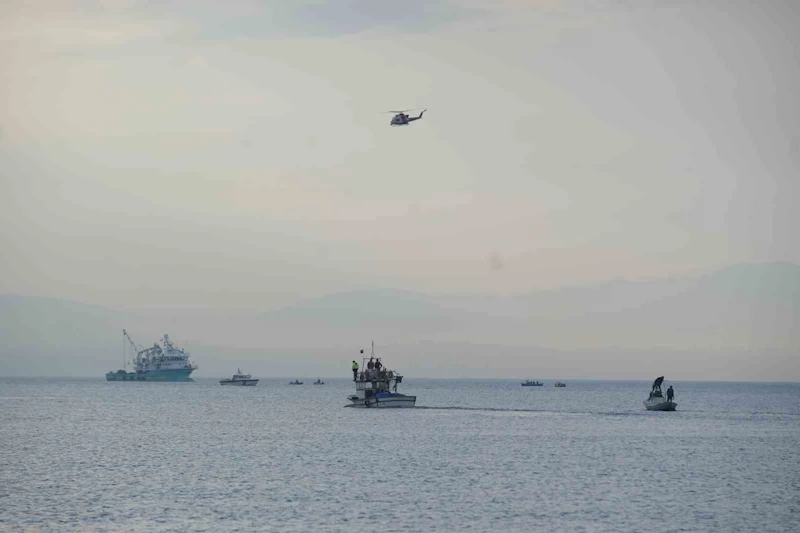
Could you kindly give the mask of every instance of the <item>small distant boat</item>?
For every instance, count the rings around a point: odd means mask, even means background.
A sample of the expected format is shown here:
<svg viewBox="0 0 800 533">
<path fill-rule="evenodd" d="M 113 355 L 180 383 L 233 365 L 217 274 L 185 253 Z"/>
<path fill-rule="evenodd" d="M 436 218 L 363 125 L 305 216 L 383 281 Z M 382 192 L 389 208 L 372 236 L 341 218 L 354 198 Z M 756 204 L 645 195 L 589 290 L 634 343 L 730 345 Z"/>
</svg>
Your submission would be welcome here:
<svg viewBox="0 0 800 533">
<path fill-rule="evenodd" d="M 257 385 L 259 379 L 252 378 L 251 374 L 242 374 L 240 369 L 237 368 L 237 373 L 233 375 L 232 379 L 226 379 L 220 380 L 220 385 L 253 386 Z"/>
<path fill-rule="evenodd" d="M 295 381 L 288 383 L 291 385 L 301 385 L 304 383 L 298 380 L 295 380 Z"/>
<path fill-rule="evenodd" d="M 568 386 L 566 384 L 566 383 L 558 381 L 554 383 L 554 387 L 561 388 Z"/>
<path fill-rule="evenodd" d="M 533 381 L 526 379 L 526 381 L 521 383 L 521 386 L 543 386 L 543 383 L 537 381 Z"/>
<path fill-rule="evenodd" d="M 676 403 L 664 397 L 661 388 L 664 378 L 663 376 L 656 378 L 653 384 L 648 399 L 643 402 L 647 410 L 656 411 L 675 411 L 677 406 Z"/>
<path fill-rule="evenodd" d="M 316 385 L 324 385 L 325 383 L 319 379 L 312 384 Z"/>
</svg>

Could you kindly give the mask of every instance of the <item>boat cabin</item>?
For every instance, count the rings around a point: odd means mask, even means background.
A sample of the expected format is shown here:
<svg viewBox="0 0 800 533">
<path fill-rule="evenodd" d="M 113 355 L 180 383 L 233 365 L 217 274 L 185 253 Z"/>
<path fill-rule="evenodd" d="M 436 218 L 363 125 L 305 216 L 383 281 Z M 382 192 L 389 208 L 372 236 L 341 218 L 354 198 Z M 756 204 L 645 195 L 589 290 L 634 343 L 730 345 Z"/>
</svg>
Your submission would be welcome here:
<svg viewBox="0 0 800 533">
<path fill-rule="evenodd" d="M 234 374 L 232 379 L 235 381 L 236 380 L 247 380 L 252 378 L 251 374 L 242 374 L 240 369 L 238 367 L 237 369 L 237 373 Z"/>
<path fill-rule="evenodd" d="M 403 377 L 392 370 L 387 370 L 379 358 L 373 357 L 369 359 L 365 358 L 362 361 L 361 371 L 357 374 L 356 385 L 356 390 L 359 397 L 366 399 L 370 398 L 381 392 L 386 392 L 397 391 L 397 385 L 402 382 Z"/>
</svg>

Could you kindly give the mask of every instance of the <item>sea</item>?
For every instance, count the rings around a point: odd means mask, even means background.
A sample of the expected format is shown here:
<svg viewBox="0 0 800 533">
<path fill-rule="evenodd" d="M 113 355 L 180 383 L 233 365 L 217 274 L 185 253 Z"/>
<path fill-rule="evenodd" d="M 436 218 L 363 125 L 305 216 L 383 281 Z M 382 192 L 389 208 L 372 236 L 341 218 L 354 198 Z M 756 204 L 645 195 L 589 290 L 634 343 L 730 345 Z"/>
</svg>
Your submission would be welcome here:
<svg viewBox="0 0 800 533">
<path fill-rule="evenodd" d="M 354 384 L 346 379 L 326 379 L 324 385 L 311 385 L 316 376 L 292 387 L 288 379 L 263 378 L 256 387 L 221 387 L 216 379 L 198 379 L 192 383 L 109 382 L 102 379 L 0 378 L 0 531 L 20 532 L 169 531 L 192 532 L 354 532 L 358 531 L 461 532 L 571 531 L 578 532 L 800 532 L 800 383 L 666 382 L 675 388 L 676 412 L 647 412 L 643 406 L 651 381 L 567 381 L 567 386 L 522 387 L 519 380 L 439 380 L 406 378 L 398 390 L 418 396 L 416 409 L 345 409 Z"/>
</svg>

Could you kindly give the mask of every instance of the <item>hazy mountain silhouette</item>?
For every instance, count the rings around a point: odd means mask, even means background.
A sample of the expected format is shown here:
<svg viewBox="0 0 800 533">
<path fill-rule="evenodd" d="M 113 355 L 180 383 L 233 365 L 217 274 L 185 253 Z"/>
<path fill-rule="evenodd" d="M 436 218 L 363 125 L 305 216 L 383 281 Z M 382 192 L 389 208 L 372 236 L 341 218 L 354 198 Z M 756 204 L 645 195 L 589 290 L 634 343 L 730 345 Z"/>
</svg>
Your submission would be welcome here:
<svg viewBox="0 0 800 533">
<path fill-rule="evenodd" d="M 337 375 L 345 363 L 374 338 L 384 356 L 402 360 L 405 372 L 420 375 L 480 375 L 493 376 L 549 372 L 564 376 L 623 375 L 638 367 L 648 375 L 656 369 L 708 377 L 754 379 L 768 374 L 774 378 L 799 379 L 800 341 L 798 307 L 800 303 L 800 264 L 739 264 L 697 277 L 628 282 L 617 281 L 509 296 L 463 295 L 430 295 L 398 290 L 367 290 L 338 293 L 301 301 L 282 309 L 261 313 L 225 310 L 119 310 L 55 299 L 0 295 L 0 375 L 100 375 L 121 365 L 122 328 L 126 328 L 140 345 L 150 345 L 166 331 L 181 345 L 185 342 L 200 366 L 197 376 L 229 374 L 238 363 L 249 364 L 249 371 L 286 376 L 308 371 L 308 375 Z"/>
</svg>

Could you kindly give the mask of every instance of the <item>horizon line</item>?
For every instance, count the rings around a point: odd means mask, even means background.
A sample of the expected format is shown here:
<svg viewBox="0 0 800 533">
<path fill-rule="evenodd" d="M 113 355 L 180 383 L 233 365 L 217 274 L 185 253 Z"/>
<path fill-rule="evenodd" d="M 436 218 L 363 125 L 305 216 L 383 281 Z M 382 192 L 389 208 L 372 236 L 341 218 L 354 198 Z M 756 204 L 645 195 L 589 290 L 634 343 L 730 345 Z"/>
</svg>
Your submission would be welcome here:
<svg viewBox="0 0 800 533">
<path fill-rule="evenodd" d="M 680 382 L 689 383 L 740 383 L 763 384 L 800 384 L 800 380 L 796 381 L 730 380 L 688 379 L 665 379 L 665 381 L 676 383 Z M 545 378 L 534 378 L 538 381 L 548 381 L 599 382 L 628 382 L 632 383 L 645 382 L 652 382 L 652 378 L 642 379 L 600 378 Z M 42 375 L 8 376 L 0 375 L 0 380 L 13 379 L 64 379 L 105 381 L 105 374 L 99 376 L 95 375 L 89 376 L 48 376 Z M 512 381 L 516 382 L 523 378 L 505 378 L 489 377 L 485 378 L 471 377 L 415 377 L 411 379 L 436 381 L 440 380 L 461 381 L 500 381 L 505 382 Z M 296 375 L 284 376 L 273 376 L 256 378 L 260 380 L 302 379 Z M 336 377 L 316 376 L 316 379 L 352 381 L 351 377 Z M 203 377 L 192 377 L 193 380 L 212 380 L 223 379 L 218 376 L 207 376 Z M 146 380 L 136 383 L 191 383 L 189 382 L 179 382 Z M 313 378 L 301 377 L 304 379 L 315 379 Z M 409 375 L 403 378 L 408 379 Z"/>
</svg>

